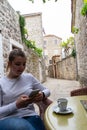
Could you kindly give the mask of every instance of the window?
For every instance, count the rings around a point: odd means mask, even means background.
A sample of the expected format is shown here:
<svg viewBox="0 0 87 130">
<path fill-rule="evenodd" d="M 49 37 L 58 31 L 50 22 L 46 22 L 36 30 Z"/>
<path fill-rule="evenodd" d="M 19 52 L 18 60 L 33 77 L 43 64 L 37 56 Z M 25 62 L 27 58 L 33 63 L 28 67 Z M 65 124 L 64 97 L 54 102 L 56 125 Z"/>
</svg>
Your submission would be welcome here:
<svg viewBox="0 0 87 130">
<path fill-rule="evenodd" d="M 10 51 L 14 49 L 15 48 L 21 48 L 23 51 L 23 46 L 19 43 L 16 41 L 12 39 L 10 39 Z"/>
<path fill-rule="evenodd" d="M 43 48 L 47 48 L 46 47 L 47 42 L 45 41 L 44 40 L 43 47 Z"/>
<path fill-rule="evenodd" d="M 44 55 L 48 55 L 48 50 L 44 50 Z"/>
<path fill-rule="evenodd" d="M 48 56 L 46 54 L 44 57 L 45 60 L 48 60 Z"/>
<path fill-rule="evenodd" d="M 62 48 L 62 58 L 65 58 L 65 55 L 64 48 Z"/>
<path fill-rule="evenodd" d="M 49 60 L 49 64 L 52 64 L 52 60 Z"/>
<path fill-rule="evenodd" d="M 56 44 L 58 44 L 58 42 L 56 38 L 54 42 Z"/>
</svg>

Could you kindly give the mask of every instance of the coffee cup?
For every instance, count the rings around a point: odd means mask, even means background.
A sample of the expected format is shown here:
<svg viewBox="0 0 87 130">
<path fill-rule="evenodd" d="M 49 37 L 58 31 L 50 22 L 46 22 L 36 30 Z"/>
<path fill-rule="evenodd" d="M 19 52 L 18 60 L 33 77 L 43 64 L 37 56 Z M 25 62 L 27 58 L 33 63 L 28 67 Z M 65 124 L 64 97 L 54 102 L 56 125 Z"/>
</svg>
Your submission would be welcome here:
<svg viewBox="0 0 87 130">
<path fill-rule="evenodd" d="M 67 107 L 68 100 L 65 98 L 60 98 L 57 100 L 58 106 L 60 111 L 65 111 Z"/>
</svg>

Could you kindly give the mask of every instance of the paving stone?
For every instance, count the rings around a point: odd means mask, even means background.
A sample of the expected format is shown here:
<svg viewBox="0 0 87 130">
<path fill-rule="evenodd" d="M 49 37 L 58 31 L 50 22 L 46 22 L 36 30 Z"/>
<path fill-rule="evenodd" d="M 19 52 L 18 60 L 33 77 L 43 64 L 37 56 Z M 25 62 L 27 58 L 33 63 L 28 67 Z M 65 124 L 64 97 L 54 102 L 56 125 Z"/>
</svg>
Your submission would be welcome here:
<svg viewBox="0 0 87 130">
<path fill-rule="evenodd" d="M 79 82 L 77 81 L 71 80 L 57 79 L 47 77 L 47 81 L 42 84 L 44 85 L 48 88 L 50 89 L 51 93 L 50 97 L 49 98 L 54 101 L 61 97 L 69 97 L 70 95 L 70 91 L 74 90 L 75 89 L 81 88 L 81 86 Z"/>
</svg>

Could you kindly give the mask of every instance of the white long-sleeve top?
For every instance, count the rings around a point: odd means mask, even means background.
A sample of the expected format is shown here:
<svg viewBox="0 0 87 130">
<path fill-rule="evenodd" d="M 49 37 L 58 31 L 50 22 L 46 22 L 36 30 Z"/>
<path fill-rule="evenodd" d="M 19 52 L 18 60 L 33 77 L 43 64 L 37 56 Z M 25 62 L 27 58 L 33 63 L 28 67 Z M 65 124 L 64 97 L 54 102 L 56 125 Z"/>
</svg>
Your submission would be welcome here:
<svg viewBox="0 0 87 130">
<path fill-rule="evenodd" d="M 29 104 L 27 107 L 19 109 L 16 106 L 16 101 L 19 96 L 23 94 L 28 95 L 30 94 L 32 90 L 39 89 L 43 92 L 44 92 L 46 98 L 47 97 L 50 95 L 50 91 L 39 82 L 33 75 L 28 73 L 28 74 L 23 73 L 23 74 L 16 79 L 10 79 L 6 76 L 5 76 L 1 78 L 0 79 L 0 119 L 2 119 L 10 117 L 15 117 L 13 116 L 19 117 L 30 116 L 38 114 L 35 111 L 33 104 Z"/>
</svg>

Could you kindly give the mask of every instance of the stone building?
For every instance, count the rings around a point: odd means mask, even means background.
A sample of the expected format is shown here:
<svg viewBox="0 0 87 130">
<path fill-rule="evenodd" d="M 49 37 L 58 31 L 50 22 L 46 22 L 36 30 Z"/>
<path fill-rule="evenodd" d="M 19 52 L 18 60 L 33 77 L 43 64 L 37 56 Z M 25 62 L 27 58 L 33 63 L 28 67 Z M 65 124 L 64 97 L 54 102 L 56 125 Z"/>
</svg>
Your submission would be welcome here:
<svg viewBox="0 0 87 130">
<path fill-rule="evenodd" d="M 72 27 L 74 26 L 79 29 L 79 30 L 78 34 L 75 34 L 75 42 L 76 48 L 77 58 L 77 62 L 78 74 L 77 72 L 78 78 L 79 80 L 82 85 L 87 86 L 87 19 L 86 15 L 85 17 L 81 15 L 81 9 L 83 5 L 83 0 L 71 0 L 72 4 L 71 9 L 72 7 Z"/>
<path fill-rule="evenodd" d="M 1 62 L 0 70 L 0 74 L 1 76 L 5 74 L 3 73 L 6 73 L 6 67 L 7 57 L 10 50 L 12 50 L 13 46 L 17 46 L 23 49 L 23 45 L 22 47 L 21 42 L 22 44 L 20 31 L 18 17 L 19 17 L 15 11 L 14 11 L 6 0 L 0 0 L 0 64 Z"/>
<path fill-rule="evenodd" d="M 43 45 L 42 47 L 43 43 L 43 34 L 42 19 L 42 13 L 38 12 L 40 13 L 38 13 L 24 14 L 23 17 L 25 18 L 26 26 L 25 26 L 28 32 L 28 39 L 31 40 L 35 41 L 35 42 L 37 46 L 38 47 L 43 49 Z"/>
<path fill-rule="evenodd" d="M 42 73 L 42 64 L 40 62 L 41 60 L 31 49 L 27 48 L 25 44 L 23 43 L 22 43 L 20 30 L 19 21 L 19 16 L 10 5 L 7 0 L 0 0 L 0 76 L 2 76 L 6 74 L 7 59 L 8 57 L 9 52 L 15 47 L 18 48 L 20 48 L 26 52 L 27 59 L 27 63 L 26 70 L 24 71 L 30 72 L 37 78 L 42 82 L 44 81 L 44 77 Z"/>
<path fill-rule="evenodd" d="M 62 43 L 62 38 L 59 37 L 54 35 L 45 35 L 44 37 L 43 50 L 45 61 L 47 71 L 48 73 L 48 67 L 51 63 L 52 65 L 53 60 L 52 62 L 53 55 L 54 56 L 59 58 L 56 58 L 58 61 L 61 60 L 62 54 L 62 49 L 60 45 L 61 41 Z"/>
<path fill-rule="evenodd" d="M 42 13 L 40 12 L 37 13 L 25 14 L 23 16 L 25 19 L 25 24 L 26 22 L 25 28 L 27 29 L 28 33 L 28 39 L 34 41 L 35 41 L 35 43 L 37 47 L 42 49 L 43 51 L 43 32 L 42 17 Z M 40 71 L 39 70 L 40 79 L 43 81 L 47 80 L 46 79 L 45 66 L 44 57 L 43 57 L 39 59 L 39 63 Z"/>
</svg>

